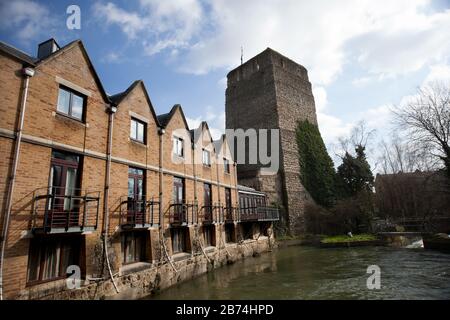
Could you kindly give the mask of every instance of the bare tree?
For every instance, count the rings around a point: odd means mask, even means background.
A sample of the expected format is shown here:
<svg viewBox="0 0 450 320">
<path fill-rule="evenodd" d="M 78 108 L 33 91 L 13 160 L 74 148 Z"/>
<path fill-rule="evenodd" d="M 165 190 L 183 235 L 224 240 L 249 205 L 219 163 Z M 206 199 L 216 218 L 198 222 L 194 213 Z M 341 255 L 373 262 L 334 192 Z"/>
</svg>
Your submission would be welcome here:
<svg viewBox="0 0 450 320">
<path fill-rule="evenodd" d="M 370 141 L 375 137 L 376 131 L 375 129 L 370 130 L 364 120 L 361 120 L 353 127 L 350 133 L 350 137 L 340 137 L 338 140 L 338 146 L 335 145 L 334 148 L 335 155 L 341 159 L 345 157 L 346 153 L 353 154 L 358 147 L 366 148 Z"/>
<path fill-rule="evenodd" d="M 379 151 L 380 155 L 378 158 L 377 164 L 380 168 L 380 172 L 385 174 L 394 173 L 405 173 L 417 171 L 434 171 L 439 168 L 439 164 L 436 158 L 432 156 L 431 152 L 427 146 L 419 145 L 416 143 L 412 143 L 399 136 L 398 134 L 394 134 L 389 141 L 383 140 L 379 143 Z"/>
<path fill-rule="evenodd" d="M 419 88 L 417 94 L 404 106 L 393 108 L 395 122 L 401 130 L 406 130 L 409 142 L 420 146 L 429 150 L 431 154 L 442 162 L 446 169 L 448 178 L 450 178 L 450 86 L 443 83 L 435 83 Z"/>
</svg>

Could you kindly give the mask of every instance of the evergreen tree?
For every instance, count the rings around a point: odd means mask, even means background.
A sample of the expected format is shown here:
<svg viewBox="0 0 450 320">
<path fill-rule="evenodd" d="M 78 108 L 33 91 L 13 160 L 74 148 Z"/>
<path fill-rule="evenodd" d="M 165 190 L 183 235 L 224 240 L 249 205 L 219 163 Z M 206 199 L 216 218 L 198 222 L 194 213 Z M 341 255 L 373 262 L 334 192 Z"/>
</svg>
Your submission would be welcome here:
<svg viewBox="0 0 450 320">
<path fill-rule="evenodd" d="M 345 155 L 342 160 L 342 164 L 337 168 L 337 180 L 336 182 L 340 198 L 354 197 L 361 193 L 371 194 L 372 192 L 374 184 L 374 178 L 365 154 L 365 147 L 359 145 L 355 147 L 356 156 L 353 156 L 346 151 Z"/>
</svg>

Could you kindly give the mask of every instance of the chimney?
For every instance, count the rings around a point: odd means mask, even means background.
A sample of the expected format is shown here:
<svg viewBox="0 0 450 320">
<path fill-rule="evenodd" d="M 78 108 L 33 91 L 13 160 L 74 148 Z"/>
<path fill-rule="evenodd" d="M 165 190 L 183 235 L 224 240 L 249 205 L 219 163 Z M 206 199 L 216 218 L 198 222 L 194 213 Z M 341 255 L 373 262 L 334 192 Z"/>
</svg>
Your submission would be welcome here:
<svg viewBox="0 0 450 320">
<path fill-rule="evenodd" d="M 44 59 L 56 51 L 60 49 L 60 48 L 55 39 L 54 38 L 48 39 L 50 40 L 45 41 L 38 45 L 38 59 L 40 60 Z"/>
</svg>

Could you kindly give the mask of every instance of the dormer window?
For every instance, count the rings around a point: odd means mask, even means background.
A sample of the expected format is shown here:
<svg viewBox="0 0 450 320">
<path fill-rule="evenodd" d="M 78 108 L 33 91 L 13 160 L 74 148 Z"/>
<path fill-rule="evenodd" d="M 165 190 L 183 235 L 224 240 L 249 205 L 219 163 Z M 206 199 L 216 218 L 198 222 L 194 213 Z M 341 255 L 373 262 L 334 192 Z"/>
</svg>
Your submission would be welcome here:
<svg viewBox="0 0 450 320">
<path fill-rule="evenodd" d="M 203 149 L 202 152 L 202 161 L 203 165 L 210 167 L 211 165 L 211 156 L 209 151 L 205 149 Z"/>
<path fill-rule="evenodd" d="M 130 138 L 134 141 L 136 141 L 145 144 L 146 142 L 145 135 L 146 137 L 146 124 L 143 122 L 134 118 L 131 118 L 130 133 Z"/>
<path fill-rule="evenodd" d="M 184 155 L 184 142 L 182 138 L 177 137 L 173 137 L 173 154 L 174 154 L 179 157 L 183 157 Z"/>
<path fill-rule="evenodd" d="M 79 121 L 83 121 L 84 117 L 86 101 L 86 97 L 85 96 L 66 87 L 60 86 L 59 90 L 57 108 L 58 113 L 60 113 L 64 115 L 75 119 Z"/>
</svg>

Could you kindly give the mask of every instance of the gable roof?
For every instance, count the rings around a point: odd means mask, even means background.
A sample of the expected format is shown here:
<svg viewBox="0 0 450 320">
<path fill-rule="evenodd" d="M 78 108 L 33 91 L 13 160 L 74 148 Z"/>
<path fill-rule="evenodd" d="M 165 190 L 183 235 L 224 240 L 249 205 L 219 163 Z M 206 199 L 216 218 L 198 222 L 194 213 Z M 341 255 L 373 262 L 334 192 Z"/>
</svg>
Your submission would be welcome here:
<svg viewBox="0 0 450 320">
<path fill-rule="evenodd" d="M 108 95 L 105 90 L 102 83 L 88 54 L 84 46 L 83 42 L 79 39 L 77 39 L 60 48 L 60 49 L 56 51 L 44 58 L 38 61 L 36 66 L 39 67 L 40 65 L 52 60 L 63 53 L 72 49 L 78 45 L 86 59 L 89 67 L 91 68 L 94 79 L 105 101 L 109 103 L 111 102 Z"/>
<path fill-rule="evenodd" d="M 38 59 L 33 57 L 22 51 L 12 46 L 1 41 L 0 42 L 0 51 L 1 51 L 13 57 L 26 64 L 31 66 L 35 66 L 36 62 L 38 61 Z"/>
<path fill-rule="evenodd" d="M 186 129 L 189 130 L 189 127 L 185 116 L 182 108 L 180 104 L 175 104 L 169 113 L 162 114 L 157 116 L 157 119 L 162 128 L 166 128 L 168 124 L 169 124 L 177 110 L 179 110 L 181 114 Z"/>
<path fill-rule="evenodd" d="M 157 126 L 161 127 L 161 125 L 158 117 L 156 114 L 143 80 L 136 80 L 124 91 L 114 95 L 110 96 L 109 97 L 110 100 L 114 105 L 119 106 L 122 101 L 139 85 L 142 85 L 143 91 L 151 112 L 155 121 L 157 125 Z"/>
</svg>

